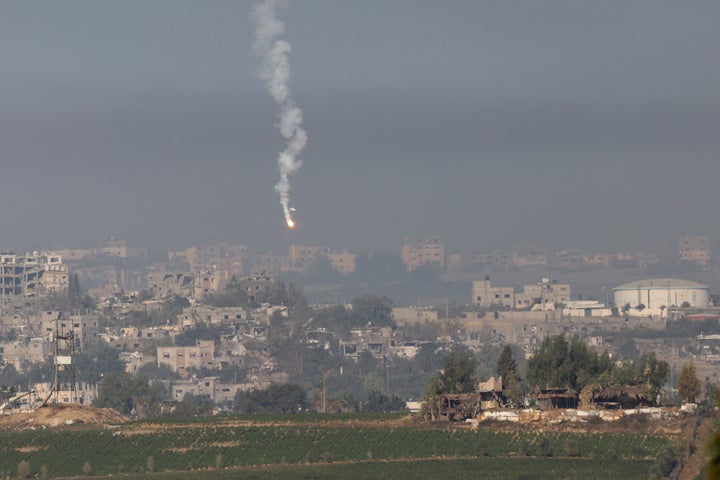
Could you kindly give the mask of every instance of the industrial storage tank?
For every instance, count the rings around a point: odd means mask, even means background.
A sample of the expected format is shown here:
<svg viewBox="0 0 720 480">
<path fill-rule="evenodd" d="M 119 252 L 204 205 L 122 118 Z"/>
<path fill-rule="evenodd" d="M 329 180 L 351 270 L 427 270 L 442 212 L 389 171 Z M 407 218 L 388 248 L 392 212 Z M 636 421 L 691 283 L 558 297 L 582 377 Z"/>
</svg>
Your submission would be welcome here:
<svg viewBox="0 0 720 480">
<path fill-rule="evenodd" d="M 645 316 L 655 315 L 662 316 L 664 311 L 669 307 L 679 307 L 683 306 L 698 307 L 708 307 L 710 302 L 709 287 L 696 282 L 669 278 L 656 278 L 627 283 L 614 288 L 614 298 L 615 304 L 619 310 L 628 304 L 632 310 L 631 314 L 637 314 Z"/>
</svg>

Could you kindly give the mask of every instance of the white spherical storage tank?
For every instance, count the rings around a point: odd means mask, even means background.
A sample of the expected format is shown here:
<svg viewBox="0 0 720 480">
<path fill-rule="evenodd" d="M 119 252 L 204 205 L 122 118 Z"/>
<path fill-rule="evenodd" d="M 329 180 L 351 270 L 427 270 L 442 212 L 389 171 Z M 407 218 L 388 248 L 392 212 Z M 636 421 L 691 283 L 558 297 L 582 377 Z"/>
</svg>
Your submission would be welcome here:
<svg viewBox="0 0 720 480">
<path fill-rule="evenodd" d="M 614 288 L 614 299 L 616 307 L 621 310 L 627 305 L 634 310 L 630 313 L 646 316 L 653 315 L 662 315 L 664 310 L 669 307 L 680 307 L 684 305 L 694 307 L 708 307 L 710 300 L 709 287 L 699 283 L 691 281 L 667 278 L 656 278 L 627 283 Z"/>
</svg>

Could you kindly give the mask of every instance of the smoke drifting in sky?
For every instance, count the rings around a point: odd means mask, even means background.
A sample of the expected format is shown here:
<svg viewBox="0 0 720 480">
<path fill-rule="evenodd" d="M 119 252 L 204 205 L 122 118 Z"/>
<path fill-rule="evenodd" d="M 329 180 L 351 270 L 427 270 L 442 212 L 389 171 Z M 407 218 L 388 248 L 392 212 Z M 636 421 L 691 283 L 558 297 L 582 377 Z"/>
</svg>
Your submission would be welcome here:
<svg viewBox="0 0 720 480">
<path fill-rule="evenodd" d="M 291 51 L 291 46 L 288 42 L 277 38 L 284 32 L 284 24 L 277 19 L 275 13 L 279 2 L 272 0 L 267 0 L 255 6 L 253 14 L 256 26 L 253 51 L 262 61 L 260 76 L 266 83 L 266 88 L 280 108 L 280 122 L 276 125 L 286 141 L 286 147 L 277 157 L 280 179 L 274 188 L 280 195 L 280 200 L 287 225 L 292 228 L 294 224 L 289 203 L 289 176 L 297 171 L 303 163 L 297 158 L 307 144 L 307 133 L 302 127 L 302 112 L 291 98 L 288 83 L 290 72 L 290 65 L 288 56 Z"/>
<path fill-rule="evenodd" d="M 720 2 L 693 2 L 692 9 L 673 1 L 463 0 L 286 1 L 263 1 L 125 0 L 121 2 L 70 0 L 66 2 L 4 2 L 0 20 L 0 152 L 2 156 L 0 199 L 5 206 L 0 251 L 23 251 L 94 245 L 110 234 L 161 251 L 220 241 L 246 243 L 252 251 L 286 252 L 289 244 L 320 245 L 357 252 L 397 252 L 404 236 L 440 235 L 451 253 L 532 247 L 586 251 L 676 251 L 678 235 L 708 235 L 714 248 L 719 246 L 720 161 L 719 28 Z M 291 235 L 277 216 L 276 184 L 303 214 Z M 313 140 L 298 158 L 312 161 L 293 177 L 304 135 L 299 118 Z M 291 190 L 274 169 L 275 156 L 288 147 L 278 159 Z"/>
</svg>

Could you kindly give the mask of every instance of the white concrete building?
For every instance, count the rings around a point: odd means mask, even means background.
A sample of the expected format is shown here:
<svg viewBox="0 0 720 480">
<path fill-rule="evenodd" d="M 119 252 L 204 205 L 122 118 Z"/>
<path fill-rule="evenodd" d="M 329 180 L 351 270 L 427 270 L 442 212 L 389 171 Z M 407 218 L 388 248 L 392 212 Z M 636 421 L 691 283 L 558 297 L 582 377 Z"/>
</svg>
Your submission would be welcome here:
<svg viewBox="0 0 720 480">
<path fill-rule="evenodd" d="M 612 309 L 603 304 L 596 301 L 568 301 L 563 309 L 563 315 L 569 317 L 607 317 L 612 316 Z"/>
</svg>

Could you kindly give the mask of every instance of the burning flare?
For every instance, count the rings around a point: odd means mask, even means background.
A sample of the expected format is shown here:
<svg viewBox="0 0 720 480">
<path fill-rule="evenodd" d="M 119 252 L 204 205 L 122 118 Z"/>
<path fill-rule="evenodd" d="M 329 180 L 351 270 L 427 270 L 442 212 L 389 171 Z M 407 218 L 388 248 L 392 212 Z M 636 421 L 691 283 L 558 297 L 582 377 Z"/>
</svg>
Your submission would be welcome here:
<svg viewBox="0 0 720 480">
<path fill-rule="evenodd" d="M 277 160 L 280 179 L 274 188 L 279 194 L 284 216 L 289 229 L 296 226 L 292 218 L 293 208 L 289 206 L 289 194 L 290 190 L 289 177 L 301 167 L 302 161 L 297 158 L 307 143 L 307 133 L 302 127 L 302 112 L 291 98 L 288 83 L 290 72 L 290 64 L 288 56 L 292 46 L 286 41 L 277 39 L 284 31 L 284 24 L 275 17 L 278 0 L 267 0 L 256 5 L 253 11 L 253 17 L 256 23 L 255 38 L 252 51 L 261 59 L 260 78 L 264 80 L 266 88 L 280 108 L 279 121 L 276 125 L 286 142 L 286 148 L 278 154 Z"/>
</svg>

